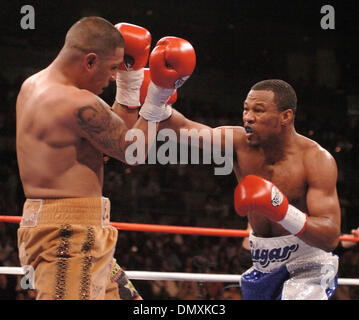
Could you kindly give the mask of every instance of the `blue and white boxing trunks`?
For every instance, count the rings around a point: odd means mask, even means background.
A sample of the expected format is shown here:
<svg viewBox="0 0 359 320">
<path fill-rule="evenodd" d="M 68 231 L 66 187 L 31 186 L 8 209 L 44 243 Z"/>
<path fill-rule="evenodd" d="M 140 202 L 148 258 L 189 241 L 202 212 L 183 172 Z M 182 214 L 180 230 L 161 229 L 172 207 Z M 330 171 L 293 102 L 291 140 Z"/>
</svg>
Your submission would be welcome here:
<svg viewBox="0 0 359 320">
<path fill-rule="evenodd" d="M 338 257 L 321 249 L 310 246 L 294 235 L 283 236 L 279 237 L 265 238 L 256 237 L 251 233 L 249 237 L 253 266 L 244 273 L 241 278 L 241 284 L 242 296 L 244 300 L 325 300 L 330 298 L 334 292 L 337 286 Z"/>
</svg>

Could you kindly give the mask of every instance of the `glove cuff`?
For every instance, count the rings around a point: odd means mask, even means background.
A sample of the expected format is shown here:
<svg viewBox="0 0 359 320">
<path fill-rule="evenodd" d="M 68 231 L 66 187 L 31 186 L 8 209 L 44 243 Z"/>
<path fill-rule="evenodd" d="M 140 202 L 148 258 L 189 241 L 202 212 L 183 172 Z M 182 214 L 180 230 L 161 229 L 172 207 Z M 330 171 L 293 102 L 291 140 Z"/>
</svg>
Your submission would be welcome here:
<svg viewBox="0 0 359 320">
<path fill-rule="evenodd" d="M 116 100 L 119 104 L 127 106 L 129 108 L 136 108 L 140 107 L 140 91 L 141 87 L 144 77 L 144 68 L 140 69 L 131 71 L 125 71 L 121 70 L 117 73 L 116 82 L 117 91 L 116 92 Z"/>
<path fill-rule="evenodd" d="M 291 233 L 297 236 L 304 232 L 306 228 L 308 215 L 302 212 L 298 209 L 291 205 L 289 205 L 288 208 L 287 212 L 284 218 L 280 221 L 278 221 L 278 223 Z"/>
<path fill-rule="evenodd" d="M 139 113 L 143 118 L 149 121 L 154 122 L 158 122 L 163 121 L 169 118 L 172 114 L 172 107 L 169 105 L 167 105 L 167 102 L 172 95 L 175 91 L 175 89 L 162 88 L 156 85 L 151 81 L 150 82 L 147 94 L 146 99 Z"/>
<path fill-rule="evenodd" d="M 170 105 L 164 105 L 164 106 L 159 108 L 159 107 L 148 104 L 145 103 L 142 107 L 139 113 L 139 115 L 148 121 L 153 122 L 160 122 L 168 119 L 172 114 L 172 106 Z"/>
</svg>

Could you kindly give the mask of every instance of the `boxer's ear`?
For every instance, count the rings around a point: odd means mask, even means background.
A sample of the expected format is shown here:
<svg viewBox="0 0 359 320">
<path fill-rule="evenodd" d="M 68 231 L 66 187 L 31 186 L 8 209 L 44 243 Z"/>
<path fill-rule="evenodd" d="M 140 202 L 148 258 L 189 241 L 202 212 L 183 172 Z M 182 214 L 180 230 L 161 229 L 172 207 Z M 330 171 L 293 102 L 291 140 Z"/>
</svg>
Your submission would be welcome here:
<svg viewBox="0 0 359 320">
<path fill-rule="evenodd" d="M 92 69 L 93 67 L 97 61 L 97 55 L 94 53 L 88 53 L 85 57 L 85 67 L 88 69 Z"/>
<path fill-rule="evenodd" d="M 286 109 L 280 112 L 282 113 L 280 115 L 281 119 L 281 125 L 283 126 L 287 126 L 292 123 L 293 123 L 294 119 L 294 114 L 292 109 Z"/>
</svg>

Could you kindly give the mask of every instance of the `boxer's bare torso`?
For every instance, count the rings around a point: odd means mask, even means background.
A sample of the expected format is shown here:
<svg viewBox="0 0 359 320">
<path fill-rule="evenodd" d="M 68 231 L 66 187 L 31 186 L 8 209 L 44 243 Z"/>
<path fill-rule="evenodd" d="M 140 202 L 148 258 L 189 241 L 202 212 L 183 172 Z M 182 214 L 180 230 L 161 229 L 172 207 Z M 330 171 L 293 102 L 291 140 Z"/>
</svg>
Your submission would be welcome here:
<svg viewBox="0 0 359 320">
<path fill-rule="evenodd" d="M 18 95 L 16 107 L 16 146 L 19 170 L 25 196 L 32 199 L 43 198 L 89 197 L 102 196 L 103 174 L 103 153 L 125 162 L 124 153 L 127 143 L 124 138 L 127 128 L 120 117 L 116 115 L 106 103 L 102 100 L 98 96 L 109 83 L 114 80 L 120 64 L 123 60 L 123 48 L 117 48 L 114 54 L 98 60 L 99 69 L 86 78 L 81 76 L 83 69 L 77 70 L 75 65 L 61 59 L 61 55 L 48 67 L 25 80 Z M 147 123 L 141 118 L 137 123 L 138 128 L 146 129 Z"/>
<path fill-rule="evenodd" d="M 101 196 L 103 179 L 103 160 L 102 153 L 97 150 L 85 139 L 79 135 L 70 123 L 66 123 L 67 114 L 72 112 L 76 106 L 82 106 L 90 103 L 87 98 L 89 93 L 53 78 L 49 71 L 46 69 L 28 78 L 24 83 L 19 94 L 16 108 L 17 118 L 17 141 L 16 146 L 17 150 L 18 164 L 26 198 L 52 198 L 75 197 L 88 197 Z"/>
<path fill-rule="evenodd" d="M 236 159 L 234 162 L 234 171 L 238 181 L 247 175 L 254 174 L 264 178 L 274 183 L 287 197 L 291 204 L 303 212 L 308 212 L 307 201 L 307 196 L 309 180 L 315 172 L 315 162 L 321 159 L 325 158 L 334 165 L 333 161 L 329 153 L 322 148 L 315 142 L 296 133 L 292 142 L 285 153 L 279 153 L 273 145 L 272 150 L 265 153 L 262 149 L 249 146 L 246 140 L 244 129 L 237 129 L 238 144 L 235 151 Z M 264 237 L 286 235 L 290 233 L 277 223 L 273 222 L 261 215 L 253 213 L 248 213 L 248 219 L 250 224 L 256 235 Z M 331 192 L 335 192 L 334 188 Z"/>
<path fill-rule="evenodd" d="M 337 168 L 334 158 L 316 142 L 297 133 L 294 127 L 292 113 L 288 111 L 279 112 L 274 102 L 274 94 L 270 91 L 254 91 L 250 90 L 244 105 L 243 119 L 244 127 L 238 126 L 219 127 L 214 129 L 186 118 L 177 112 L 160 126 L 173 128 L 178 131 L 182 128 L 188 129 L 209 130 L 213 135 L 215 131 L 221 134 L 222 138 L 221 147 L 224 152 L 227 141 L 226 130 L 233 130 L 233 168 L 238 181 L 248 175 L 256 175 L 271 181 L 288 198 L 289 203 L 301 211 L 309 215 L 306 230 L 299 237 L 310 245 L 330 251 L 337 245 L 340 232 L 340 209 L 336 186 L 337 176 Z M 261 237 L 279 237 L 290 233 L 279 224 L 274 222 L 257 212 L 248 212 L 248 219 L 254 235 Z"/>
</svg>

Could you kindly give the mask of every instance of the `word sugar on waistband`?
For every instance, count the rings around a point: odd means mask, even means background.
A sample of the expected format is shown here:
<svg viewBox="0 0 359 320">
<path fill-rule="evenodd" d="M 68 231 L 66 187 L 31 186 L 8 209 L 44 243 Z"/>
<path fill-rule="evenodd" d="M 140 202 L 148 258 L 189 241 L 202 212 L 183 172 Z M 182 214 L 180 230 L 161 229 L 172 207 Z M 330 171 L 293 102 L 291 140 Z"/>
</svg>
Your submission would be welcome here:
<svg viewBox="0 0 359 320">
<path fill-rule="evenodd" d="M 262 267 L 267 267 L 270 263 L 277 262 L 281 262 L 285 261 L 289 259 L 292 253 L 298 250 L 299 246 L 298 244 L 293 244 L 293 245 L 282 247 L 275 248 L 271 249 L 252 249 L 251 251 L 252 261 L 255 262 L 259 262 Z"/>
<path fill-rule="evenodd" d="M 148 122 L 148 137 L 147 142 L 144 132 L 139 129 L 132 129 L 128 131 L 125 137 L 126 141 L 133 141 L 127 148 L 125 154 L 127 164 L 145 163 L 147 159 L 147 164 L 207 164 L 224 165 L 219 168 L 215 168 L 215 175 L 228 175 L 232 172 L 233 166 L 233 130 L 227 128 L 222 131 L 204 128 L 200 130 L 194 129 L 181 129 L 179 133 L 171 129 L 162 129 L 157 133 L 155 124 Z M 148 144 L 150 146 L 146 160 L 146 148 Z M 157 142 L 161 142 L 161 144 L 157 149 Z M 203 152 L 200 158 L 200 148 Z"/>
</svg>

